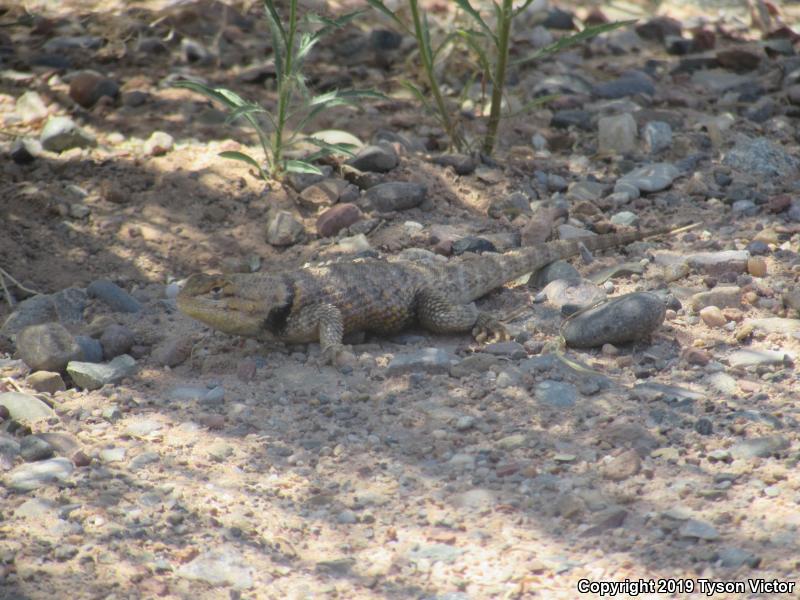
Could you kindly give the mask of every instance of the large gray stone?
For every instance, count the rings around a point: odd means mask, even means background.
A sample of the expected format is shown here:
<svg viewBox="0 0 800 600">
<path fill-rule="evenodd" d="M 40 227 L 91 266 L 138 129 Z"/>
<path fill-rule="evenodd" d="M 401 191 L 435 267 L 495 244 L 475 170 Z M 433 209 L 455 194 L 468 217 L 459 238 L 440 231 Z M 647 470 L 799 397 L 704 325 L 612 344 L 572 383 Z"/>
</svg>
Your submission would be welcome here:
<svg viewBox="0 0 800 600">
<path fill-rule="evenodd" d="M 0 394 L 0 406 L 4 406 L 9 412 L 11 417 L 16 420 L 25 423 L 31 423 L 43 419 L 47 419 L 55 414 L 52 408 L 44 402 L 33 396 L 18 392 L 5 392 Z"/>
<path fill-rule="evenodd" d="M 58 323 L 47 323 L 26 327 L 16 337 L 16 348 L 21 359 L 33 370 L 63 371 L 69 361 L 81 359 L 82 355 L 81 349 L 72 334 L 62 325 Z"/>
<path fill-rule="evenodd" d="M 91 390 L 98 389 L 104 385 L 116 383 L 134 373 L 136 368 L 136 361 L 129 355 L 123 354 L 106 363 L 95 363 L 72 361 L 67 366 L 67 372 L 72 378 L 75 384 L 81 388 Z"/>
</svg>

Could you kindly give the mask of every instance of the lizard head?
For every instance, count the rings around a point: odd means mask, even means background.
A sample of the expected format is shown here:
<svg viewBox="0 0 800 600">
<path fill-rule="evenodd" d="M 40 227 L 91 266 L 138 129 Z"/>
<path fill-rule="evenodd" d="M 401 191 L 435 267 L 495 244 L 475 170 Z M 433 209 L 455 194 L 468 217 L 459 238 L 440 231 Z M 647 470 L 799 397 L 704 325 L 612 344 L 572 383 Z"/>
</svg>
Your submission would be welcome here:
<svg viewBox="0 0 800 600">
<path fill-rule="evenodd" d="M 234 275 L 211 275 L 199 273 L 189 277 L 176 298 L 179 310 L 185 314 L 225 333 L 250 337 L 269 338 L 281 331 L 292 307 L 293 297 L 290 286 L 282 279 L 267 276 L 232 274 Z"/>
</svg>

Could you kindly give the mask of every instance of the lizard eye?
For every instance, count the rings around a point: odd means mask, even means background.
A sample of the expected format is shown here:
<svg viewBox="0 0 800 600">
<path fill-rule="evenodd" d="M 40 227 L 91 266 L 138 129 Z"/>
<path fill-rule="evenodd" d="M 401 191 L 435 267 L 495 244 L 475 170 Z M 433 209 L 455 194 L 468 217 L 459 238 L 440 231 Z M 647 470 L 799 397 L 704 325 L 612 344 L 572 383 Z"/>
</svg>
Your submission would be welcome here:
<svg viewBox="0 0 800 600">
<path fill-rule="evenodd" d="M 210 289 L 213 295 L 217 296 L 221 294 L 223 290 L 223 286 L 216 286 Z"/>
</svg>

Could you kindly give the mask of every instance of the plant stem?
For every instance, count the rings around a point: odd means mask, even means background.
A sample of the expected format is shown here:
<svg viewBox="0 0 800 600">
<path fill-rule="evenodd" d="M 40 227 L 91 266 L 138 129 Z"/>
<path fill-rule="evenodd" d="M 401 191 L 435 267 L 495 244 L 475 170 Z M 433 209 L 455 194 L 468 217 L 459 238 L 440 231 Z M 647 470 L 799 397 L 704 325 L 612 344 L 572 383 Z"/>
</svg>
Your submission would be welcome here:
<svg viewBox="0 0 800 600">
<path fill-rule="evenodd" d="M 498 127 L 501 117 L 502 102 L 507 66 L 509 41 L 513 13 L 512 0 L 503 0 L 501 9 L 498 36 L 497 61 L 492 82 L 493 86 L 490 113 L 482 151 L 487 155 L 491 155 L 496 140 Z"/>
<path fill-rule="evenodd" d="M 434 73 L 433 59 L 429 41 L 421 17 L 417 0 L 409 0 L 409 5 L 411 10 L 415 32 L 423 66 L 442 123 L 452 144 L 458 149 L 462 150 L 462 141 L 451 120 Z"/>
<path fill-rule="evenodd" d="M 283 159 L 282 155 L 283 143 L 283 135 L 287 117 L 288 106 L 291 98 L 291 91 L 293 79 L 291 71 L 293 67 L 294 38 L 297 26 L 297 0 L 290 0 L 290 9 L 286 45 L 284 50 L 285 58 L 282 81 L 278 81 L 278 116 L 273 140 L 272 157 L 272 177 L 278 175 L 283 169 Z"/>
</svg>

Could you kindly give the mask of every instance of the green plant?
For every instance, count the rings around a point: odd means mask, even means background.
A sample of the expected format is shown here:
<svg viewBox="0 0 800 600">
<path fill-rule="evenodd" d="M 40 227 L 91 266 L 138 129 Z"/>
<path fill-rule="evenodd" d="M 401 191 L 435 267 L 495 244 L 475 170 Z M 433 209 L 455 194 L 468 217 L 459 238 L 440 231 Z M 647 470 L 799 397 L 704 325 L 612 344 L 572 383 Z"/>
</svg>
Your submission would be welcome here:
<svg viewBox="0 0 800 600">
<path fill-rule="evenodd" d="M 496 141 L 499 124 L 502 118 L 502 105 L 508 65 L 510 36 L 513 20 L 527 8 L 533 0 L 526 0 L 515 9 L 512 0 L 493 1 L 495 28 L 491 26 L 472 5 L 469 0 L 454 0 L 477 28 L 460 28 L 449 34 L 434 48 L 431 41 L 431 34 L 427 14 L 419 9 L 418 0 L 408 0 L 411 17 L 411 27 L 396 12 L 389 9 L 382 0 L 366 0 L 370 5 L 388 17 L 405 32 L 415 37 L 426 83 L 433 97 L 433 105 L 426 97 L 424 92 L 416 85 L 408 81 L 401 82 L 427 109 L 433 113 L 444 129 L 452 146 L 461 151 L 466 150 L 469 144 L 459 122 L 453 119 L 444 98 L 442 87 L 435 74 L 435 62 L 446 46 L 461 39 L 473 53 L 484 81 L 491 83 L 492 93 L 487 128 L 481 148 L 484 153 L 491 154 Z M 519 65 L 539 59 L 580 43 L 595 36 L 629 24 L 635 21 L 623 21 L 588 27 L 575 34 L 564 37 L 513 64 Z M 544 96 L 527 103 L 525 109 L 548 102 L 554 96 Z"/>
<path fill-rule="evenodd" d="M 193 81 L 176 81 L 175 86 L 192 90 L 220 103 L 228 112 L 227 123 L 242 119 L 255 130 L 263 153 L 263 164 L 245 152 L 231 151 L 220 152 L 220 156 L 244 162 L 256 168 L 264 179 L 279 179 L 287 172 L 322 173 L 312 162 L 330 154 L 353 156 L 351 144 L 329 143 L 312 135 L 302 134 L 304 128 L 323 111 L 338 106 L 354 104 L 357 99 L 367 97 L 384 98 L 382 94 L 369 90 L 337 90 L 313 96 L 306 86 L 303 75 L 303 64 L 312 49 L 324 35 L 345 25 L 364 11 L 357 11 L 332 19 L 309 13 L 300 18 L 298 14 L 298 0 L 289 0 L 289 15 L 284 25 L 273 0 L 263 0 L 271 37 L 276 77 L 276 105 L 274 111 L 269 111 L 257 103 L 245 99 L 231 90 L 223 87 L 214 87 Z M 318 147 L 317 151 L 301 159 L 286 159 L 286 151 L 302 140 Z M 259 115 L 265 116 L 265 124 Z"/>
</svg>

